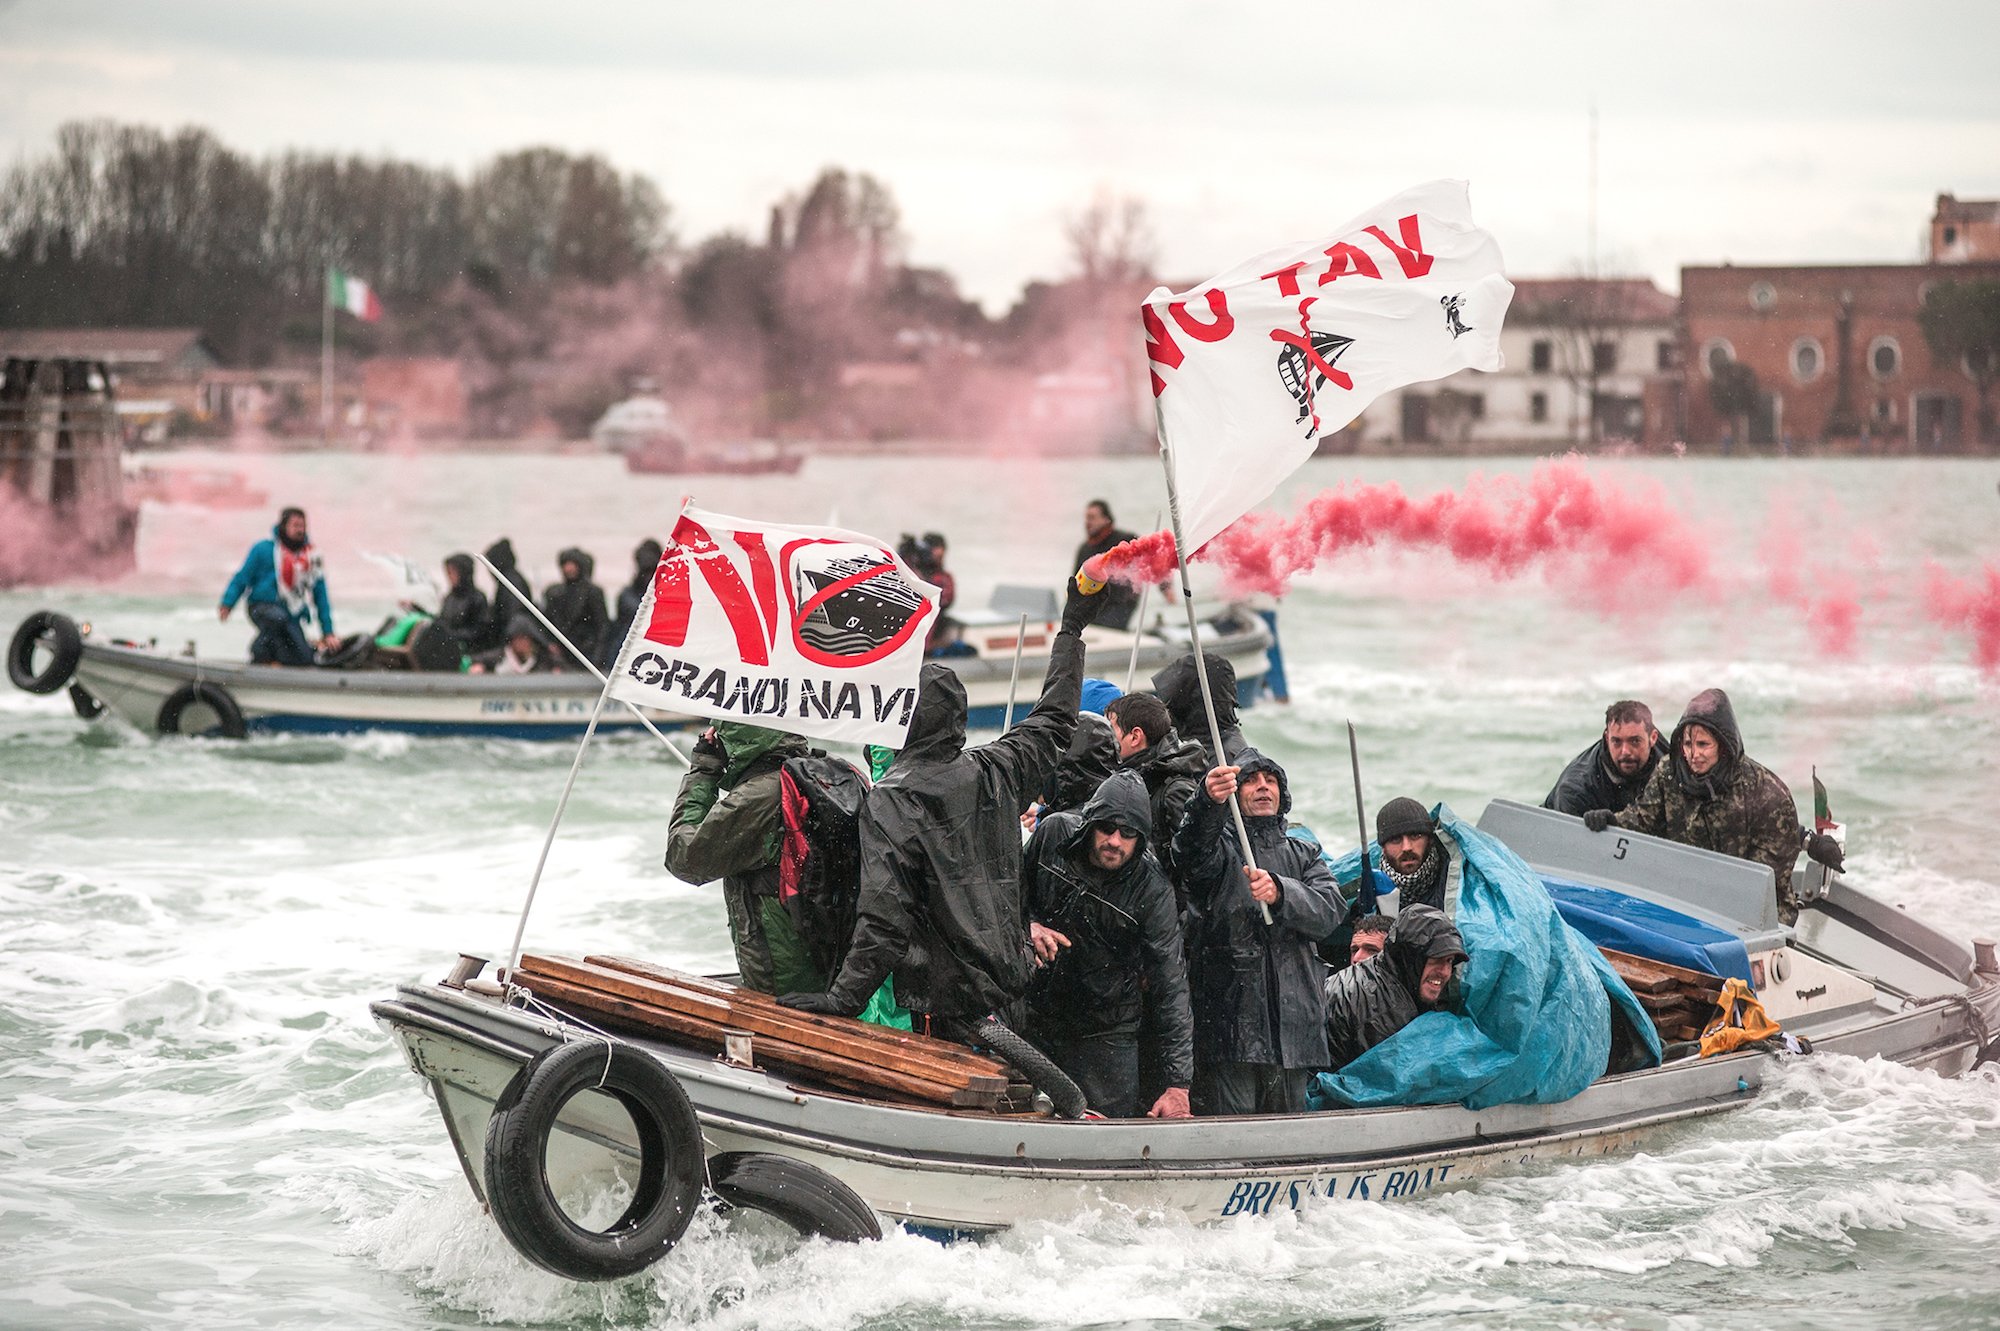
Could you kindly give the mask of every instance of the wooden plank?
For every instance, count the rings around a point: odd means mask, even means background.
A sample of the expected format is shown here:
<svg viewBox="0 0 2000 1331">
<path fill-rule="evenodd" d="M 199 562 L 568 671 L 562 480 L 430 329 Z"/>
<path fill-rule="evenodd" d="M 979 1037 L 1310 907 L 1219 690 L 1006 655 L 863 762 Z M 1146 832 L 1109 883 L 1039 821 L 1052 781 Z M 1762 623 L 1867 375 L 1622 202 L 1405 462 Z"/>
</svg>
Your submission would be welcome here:
<svg viewBox="0 0 2000 1331">
<path fill-rule="evenodd" d="M 842 1087 L 880 1098 L 885 1091 L 896 1097 L 939 1105 L 990 1109 L 998 1107 L 999 1093 L 942 1083 L 886 1069 L 862 1065 L 821 1050 L 776 1039 L 753 1037 L 753 1057 L 762 1065 L 805 1072 Z M 643 1031 L 657 1033 L 664 1031 L 709 1051 L 722 1049 L 725 1027 L 698 1017 L 529 970 L 524 957 L 521 977 L 538 997 L 615 1019 Z"/>
<path fill-rule="evenodd" d="M 955 1043 L 839 1017 L 805 1013 L 783 1007 L 770 995 L 653 965 L 614 957 L 591 955 L 581 965 L 640 978 L 671 990 L 690 989 L 726 997 L 732 1022 L 741 1028 L 830 1049 L 837 1048 L 851 1056 L 936 1080 L 958 1081 L 976 1089 L 1004 1090 L 1008 1077 L 1006 1066 Z M 650 1001 L 669 1002 L 656 988 L 639 994 Z"/>
<path fill-rule="evenodd" d="M 1601 952 L 1635 993 L 1695 992 L 1718 997 L 1724 981 L 1718 976 L 1651 960 L 1601 947 Z"/>
</svg>

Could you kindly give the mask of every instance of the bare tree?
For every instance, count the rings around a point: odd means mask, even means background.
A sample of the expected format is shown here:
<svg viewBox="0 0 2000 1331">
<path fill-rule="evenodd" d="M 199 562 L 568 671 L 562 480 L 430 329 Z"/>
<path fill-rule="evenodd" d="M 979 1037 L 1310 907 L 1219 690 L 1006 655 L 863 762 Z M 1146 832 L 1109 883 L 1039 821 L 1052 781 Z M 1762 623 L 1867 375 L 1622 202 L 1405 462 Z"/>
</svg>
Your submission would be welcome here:
<svg viewBox="0 0 2000 1331">
<path fill-rule="evenodd" d="M 1592 446 L 1603 442 L 1602 382 L 1616 371 L 1621 338 L 1635 316 L 1635 284 L 1625 280 L 1579 275 L 1547 285 L 1541 302 L 1516 316 L 1519 322 L 1547 329 L 1551 336 L 1553 369 L 1570 384 L 1574 401 L 1583 403 L 1586 438 Z M 1577 420 L 1571 415 L 1571 440 L 1575 443 Z"/>
<path fill-rule="evenodd" d="M 1157 262 L 1157 245 L 1144 201 L 1132 196 L 1116 198 L 1100 188 L 1089 205 L 1064 221 L 1064 231 L 1077 277 L 1090 284 L 1122 284 L 1149 280 Z"/>
</svg>

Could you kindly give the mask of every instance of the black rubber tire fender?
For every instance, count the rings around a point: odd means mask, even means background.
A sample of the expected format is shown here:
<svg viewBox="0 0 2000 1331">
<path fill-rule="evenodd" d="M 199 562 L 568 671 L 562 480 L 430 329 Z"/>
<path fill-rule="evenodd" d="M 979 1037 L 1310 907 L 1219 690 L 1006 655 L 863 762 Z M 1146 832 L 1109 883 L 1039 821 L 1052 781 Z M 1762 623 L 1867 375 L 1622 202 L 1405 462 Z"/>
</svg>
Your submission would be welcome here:
<svg viewBox="0 0 2000 1331">
<path fill-rule="evenodd" d="M 1057 1116 L 1068 1119 L 1082 1119 L 1089 1108 L 1082 1091 L 1052 1059 L 1025 1038 L 995 1018 L 987 1017 L 975 1024 L 971 1037 L 1002 1057 L 1038 1089 L 1048 1096 Z"/>
<path fill-rule="evenodd" d="M 186 709 L 197 704 L 207 707 L 217 715 L 218 723 L 215 733 L 231 739 L 244 739 L 247 734 L 247 727 L 240 708 L 231 694 L 220 685 L 205 681 L 195 681 L 181 686 L 165 698 L 156 717 L 155 727 L 159 734 L 181 734 L 181 720 Z"/>
<path fill-rule="evenodd" d="M 70 683 L 68 690 L 68 694 L 77 717 L 86 721 L 96 720 L 105 710 L 105 705 L 81 685 L 76 683 Z"/>
<path fill-rule="evenodd" d="M 677 1244 L 702 1197 L 706 1174 L 700 1125 L 683 1088 L 660 1061 L 628 1044 L 580 1040 L 553 1047 L 532 1059 L 503 1091 L 490 1121 L 484 1146 L 484 1183 L 491 1213 L 510 1243 L 530 1261 L 557 1275 L 576 1280 L 607 1280 L 636 1275 Z M 595 1089 L 619 1102 L 632 1119 L 640 1147 L 640 1172 L 631 1203 L 617 1221 L 600 1233 L 585 1229 L 564 1213 L 546 1177 L 546 1148 L 563 1106 L 578 1093 Z"/>
<path fill-rule="evenodd" d="M 840 1242 L 879 1240 L 883 1235 L 878 1217 L 862 1198 L 843 1182 L 809 1163 L 777 1154 L 757 1152 L 727 1152 L 709 1160 L 710 1188 L 728 1205 L 760 1211 L 782 1221 L 804 1236 L 818 1236 Z"/>
<path fill-rule="evenodd" d="M 18 688 L 34 694 L 53 694 L 70 681 L 82 656 L 82 635 L 74 621 L 58 612 L 44 610 L 35 612 L 21 622 L 10 641 L 7 653 L 8 678 Z M 33 653 L 46 636 L 53 658 L 38 674 L 33 668 Z"/>
</svg>

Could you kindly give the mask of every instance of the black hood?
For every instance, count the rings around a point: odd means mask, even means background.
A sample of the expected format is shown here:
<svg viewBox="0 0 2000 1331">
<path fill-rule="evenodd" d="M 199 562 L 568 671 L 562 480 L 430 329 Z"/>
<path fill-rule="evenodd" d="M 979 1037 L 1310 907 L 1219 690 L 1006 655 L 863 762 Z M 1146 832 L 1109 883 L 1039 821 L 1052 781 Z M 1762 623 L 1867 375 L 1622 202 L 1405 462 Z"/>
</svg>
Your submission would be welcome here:
<svg viewBox="0 0 2000 1331">
<path fill-rule="evenodd" d="M 1119 764 L 1116 740 L 1109 723 L 1098 714 L 1079 713 L 1077 728 L 1056 769 L 1044 787 L 1044 800 L 1058 809 L 1074 809 L 1090 797 Z"/>
<path fill-rule="evenodd" d="M 484 553 L 487 560 L 502 572 L 511 575 L 518 569 L 516 555 L 510 539 L 503 537 L 488 547 Z"/>
<path fill-rule="evenodd" d="M 576 579 L 568 579 L 565 574 L 565 580 L 581 583 L 590 582 L 594 572 L 594 558 L 579 548 L 571 547 L 560 551 L 557 557 L 558 566 L 573 562 L 579 567 L 579 573 Z"/>
<path fill-rule="evenodd" d="M 942 664 L 926 663 L 921 670 L 918 697 L 905 745 L 898 751 L 898 765 L 909 760 L 938 762 L 952 760 L 963 751 L 966 734 L 967 699 L 964 687 L 955 672 Z"/>
<path fill-rule="evenodd" d="M 663 548 L 660 542 L 646 538 L 633 551 L 634 567 L 633 586 L 643 589 L 649 583 L 663 555 Z"/>
<path fill-rule="evenodd" d="M 443 561 L 445 567 L 457 574 L 456 586 L 470 588 L 473 584 L 473 578 L 476 565 L 471 555 L 463 553 L 453 553 Z"/>
<path fill-rule="evenodd" d="M 1189 652 L 1154 675 L 1151 680 L 1154 693 L 1167 707 L 1177 730 L 1187 736 L 1206 735 L 1208 731 L 1193 654 Z M 1238 725 L 1236 705 L 1236 675 L 1232 664 L 1225 657 L 1205 650 L 1202 654 L 1215 707 L 1218 726 L 1227 728 Z"/>
<path fill-rule="evenodd" d="M 508 621 L 505 634 L 505 641 L 511 644 L 513 639 L 520 636 L 527 636 L 533 639 L 538 646 L 546 646 L 546 638 L 539 624 L 529 615 L 515 615 Z"/>
<path fill-rule="evenodd" d="M 1281 765 L 1253 748 L 1245 747 L 1238 756 L 1237 763 L 1239 784 L 1253 774 L 1267 772 L 1274 774 L 1278 782 L 1280 790 L 1280 802 L 1277 817 L 1283 818 L 1292 808 L 1292 802 L 1287 775 Z"/>
<path fill-rule="evenodd" d="M 1671 736 L 1670 745 L 1674 776 L 1682 789 L 1697 797 L 1711 798 L 1719 787 L 1727 782 L 1744 752 L 1743 740 L 1729 700 L 1721 688 L 1712 688 L 1697 694 L 1687 705 Z M 1716 736 L 1722 754 L 1717 764 L 1707 775 L 1697 777 L 1688 766 L 1682 750 L 1682 742 L 1689 725 L 1700 725 Z"/>
<path fill-rule="evenodd" d="M 1460 934 L 1442 912 L 1430 906 L 1418 904 L 1406 907 L 1397 915 L 1385 942 L 1383 956 L 1413 999 L 1418 999 L 1422 974 L 1426 961 L 1432 957 L 1452 955 L 1464 957 L 1466 953 Z"/>
<path fill-rule="evenodd" d="M 1101 824 L 1111 824 L 1136 830 L 1141 834 L 1132 858 L 1135 862 L 1146 848 L 1152 819 L 1149 796 L 1142 778 L 1132 771 L 1120 770 L 1105 778 L 1088 801 L 1077 812 L 1082 824 L 1071 846 L 1081 843 L 1093 828 Z"/>
</svg>

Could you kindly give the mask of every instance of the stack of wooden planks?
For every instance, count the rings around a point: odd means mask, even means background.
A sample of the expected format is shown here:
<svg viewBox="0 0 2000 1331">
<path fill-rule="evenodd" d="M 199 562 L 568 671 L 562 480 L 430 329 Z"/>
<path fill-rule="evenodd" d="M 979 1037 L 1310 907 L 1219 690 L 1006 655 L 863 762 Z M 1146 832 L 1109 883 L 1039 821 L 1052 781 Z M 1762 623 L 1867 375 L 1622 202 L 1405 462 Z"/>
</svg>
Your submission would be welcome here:
<svg viewBox="0 0 2000 1331">
<path fill-rule="evenodd" d="M 597 1024 L 673 1040 L 706 1051 L 723 1052 L 729 1035 L 747 1035 L 751 1063 L 869 1098 L 913 1104 L 999 1110 L 1010 1086 L 1007 1067 L 960 1045 L 840 1017 L 819 1016 L 782 1007 L 773 997 L 727 983 L 619 957 L 524 955 L 517 979 L 539 998 L 589 1016 Z"/>
<path fill-rule="evenodd" d="M 1601 947 L 1601 951 L 1651 1016 L 1663 1042 L 1698 1040 L 1702 1029 L 1714 1017 L 1724 980 L 1720 977 Z"/>
</svg>

